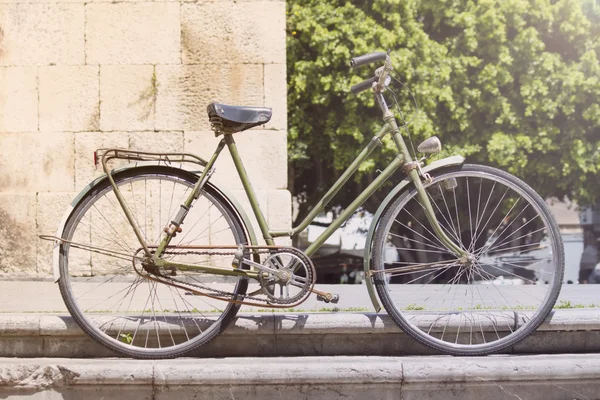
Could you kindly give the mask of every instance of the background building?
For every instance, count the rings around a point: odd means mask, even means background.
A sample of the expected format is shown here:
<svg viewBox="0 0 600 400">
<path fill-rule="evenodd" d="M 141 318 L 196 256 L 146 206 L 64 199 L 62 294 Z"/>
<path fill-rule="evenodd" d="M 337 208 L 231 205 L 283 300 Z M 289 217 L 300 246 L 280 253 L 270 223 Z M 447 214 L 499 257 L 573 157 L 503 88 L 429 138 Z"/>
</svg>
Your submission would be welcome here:
<svg viewBox="0 0 600 400">
<path fill-rule="evenodd" d="M 54 234 L 67 205 L 92 178 L 100 174 L 93 166 L 93 150 L 102 147 L 117 147 L 153 151 L 185 151 L 207 156 L 212 153 L 218 141 L 209 129 L 205 106 L 216 99 L 222 103 L 274 107 L 272 121 L 261 129 L 234 135 L 271 226 L 284 228 L 290 225 L 291 196 L 287 190 L 285 1 L 205 1 L 194 3 L 173 1 L 91 2 L 78 1 L 60 2 L 17 0 L 0 4 L 0 274 L 46 277 L 51 273 L 51 244 L 37 239 L 38 234 Z M 214 181 L 230 190 L 246 205 L 245 197 L 227 154 L 218 164 Z"/>
</svg>

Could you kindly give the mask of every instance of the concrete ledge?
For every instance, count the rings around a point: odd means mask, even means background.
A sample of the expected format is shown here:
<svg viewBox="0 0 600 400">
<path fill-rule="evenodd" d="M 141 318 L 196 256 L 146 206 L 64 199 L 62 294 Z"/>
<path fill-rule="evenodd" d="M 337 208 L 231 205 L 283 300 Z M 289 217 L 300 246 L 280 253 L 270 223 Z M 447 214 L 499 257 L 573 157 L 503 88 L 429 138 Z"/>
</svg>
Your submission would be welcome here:
<svg viewBox="0 0 600 400">
<path fill-rule="evenodd" d="M 436 352 L 423 346 L 402 332 L 386 314 L 362 313 L 242 313 L 224 333 L 213 341 L 191 355 L 203 357 L 312 356 L 352 355 L 430 355 Z M 0 314 L 0 355 L 12 357 L 103 357 L 116 355 L 86 336 L 69 315 Z M 555 310 L 541 327 L 525 341 L 507 350 L 506 353 L 528 353 L 532 354 L 600 351 L 600 310 L 596 309 L 578 310 Z"/>
<path fill-rule="evenodd" d="M 226 399 L 236 398 L 253 399 L 274 398 L 298 399 L 315 398 L 324 399 L 403 398 L 458 399 L 505 398 L 550 399 L 597 399 L 600 392 L 600 354 L 581 354 L 577 355 L 498 356 L 474 358 L 442 357 L 316 357 L 249 359 L 186 359 L 155 361 L 104 359 L 87 360 L 65 359 L 30 359 L 26 360 L 0 359 L 0 392 L 4 395 L 22 396 L 27 395 L 40 399 L 84 398 L 88 399 L 121 398 L 127 395 L 128 400 L 176 398 L 182 400 L 196 398 Z"/>
</svg>

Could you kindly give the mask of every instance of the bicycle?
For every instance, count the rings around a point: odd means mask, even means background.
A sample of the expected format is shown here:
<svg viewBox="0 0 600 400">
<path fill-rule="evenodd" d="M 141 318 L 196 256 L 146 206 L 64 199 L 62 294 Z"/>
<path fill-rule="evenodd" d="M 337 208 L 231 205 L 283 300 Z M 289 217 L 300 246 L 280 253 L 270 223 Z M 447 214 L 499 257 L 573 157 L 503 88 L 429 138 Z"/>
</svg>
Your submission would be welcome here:
<svg viewBox="0 0 600 400">
<path fill-rule="evenodd" d="M 261 210 L 232 135 L 270 121 L 271 109 L 209 104 L 207 113 L 216 136 L 223 136 L 210 160 L 187 153 L 154 153 L 116 149 L 98 149 L 94 154 L 94 163 L 101 164 L 105 174 L 88 185 L 72 203 L 55 236 L 41 236 L 54 242 L 54 273 L 67 308 L 82 329 L 94 339 L 113 350 L 136 358 L 166 358 L 180 356 L 209 342 L 225 329 L 243 304 L 273 308 L 290 308 L 300 304 L 312 293 L 325 302 L 338 302 L 338 296 L 315 289 L 316 272 L 309 257 L 395 172 L 401 168 L 407 175 L 388 195 L 375 214 L 367 236 L 364 259 L 366 285 L 376 311 L 381 309 L 378 299 L 397 325 L 413 338 L 441 352 L 457 355 L 482 355 L 497 352 L 524 339 L 542 323 L 552 309 L 561 288 L 564 266 L 564 251 L 557 226 L 544 201 L 529 186 L 512 175 L 490 167 L 465 164 L 462 156 L 453 156 L 424 164 L 425 159 L 441 151 L 441 142 L 433 136 L 417 146 L 423 157 L 414 161 L 383 95 L 390 82 L 392 61 L 387 53 L 372 53 L 351 59 L 352 67 L 383 62 L 372 78 L 352 87 L 353 94 L 371 89 L 383 114 L 383 126 L 297 228 L 271 231 Z M 274 237 L 291 237 L 304 230 L 387 135 L 391 137 L 399 151 L 395 158 L 305 251 L 287 246 L 275 246 Z M 210 181 L 215 162 L 225 147 L 229 150 L 266 244 L 261 247 L 243 209 L 229 196 Z M 115 159 L 152 163 L 111 170 L 107 164 Z M 199 172 L 182 168 L 183 164 L 200 166 Z"/>
</svg>

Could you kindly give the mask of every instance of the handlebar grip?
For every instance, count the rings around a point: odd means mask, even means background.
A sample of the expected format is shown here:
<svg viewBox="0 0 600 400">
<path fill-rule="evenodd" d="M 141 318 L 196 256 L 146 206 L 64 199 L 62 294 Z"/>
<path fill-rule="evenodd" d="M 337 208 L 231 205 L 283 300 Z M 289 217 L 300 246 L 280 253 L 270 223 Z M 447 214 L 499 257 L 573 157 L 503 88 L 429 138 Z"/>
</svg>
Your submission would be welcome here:
<svg viewBox="0 0 600 400">
<path fill-rule="evenodd" d="M 374 62 L 385 61 L 388 53 L 382 52 L 375 52 L 368 54 L 352 58 L 350 62 L 351 67 L 359 67 Z"/>
<path fill-rule="evenodd" d="M 378 81 L 378 77 L 373 77 L 369 79 L 362 82 L 351 87 L 351 91 L 353 94 L 357 94 L 361 92 L 372 88 L 373 83 Z"/>
</svg>

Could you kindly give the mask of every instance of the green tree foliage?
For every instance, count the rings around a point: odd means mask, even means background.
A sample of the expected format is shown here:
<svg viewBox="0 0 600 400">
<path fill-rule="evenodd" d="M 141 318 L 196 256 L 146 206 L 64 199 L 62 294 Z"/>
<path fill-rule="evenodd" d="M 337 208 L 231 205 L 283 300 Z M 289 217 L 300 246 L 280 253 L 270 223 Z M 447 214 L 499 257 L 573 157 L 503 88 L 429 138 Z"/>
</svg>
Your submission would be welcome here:
<svg viewBox="0 0 600 400">
<path fill-rule="evenodd" d="M 600 198 L 600 3 L 591 0 L 288 0 L 288 93 L 290 186 L 301 202 L 299 218 L 320 198 L 381 125 L 381 117 L 370 92 L 352 95 L 349 87 L 373 75 L 373 66 L 350 71 L 349 58 L 369 52 L 391 50 L 396 76 L 415 92 L 419 108 L 417 113 L 409 93 L 396 84 L 395 90 L 406 119 L 415 116 L 409 128 L 415 145 L 433 134 L 441 138 L 444 148 L 443 156 L 462 153 L 471 162 L 497 166 L 524 179 L 543 196 L 569 196 L 586 205 Z M 396 153 L 392 142 L 385 142 L 382 151 L 362 167 L 358 176 L 333 204 L 344 206 Z M 366 207 L 375 206 L 385 193 L 380 193 Z"/>
</svg>

